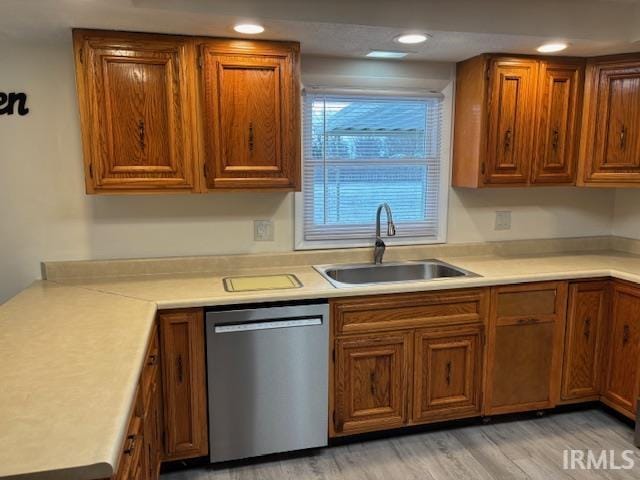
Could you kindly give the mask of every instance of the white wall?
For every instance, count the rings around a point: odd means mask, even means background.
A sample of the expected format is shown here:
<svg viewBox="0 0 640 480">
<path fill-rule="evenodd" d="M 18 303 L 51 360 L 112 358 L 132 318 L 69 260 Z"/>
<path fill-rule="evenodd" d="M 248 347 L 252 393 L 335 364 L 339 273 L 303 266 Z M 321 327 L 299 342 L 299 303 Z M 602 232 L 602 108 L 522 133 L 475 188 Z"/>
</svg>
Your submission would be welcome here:
<svg viewBox="0 0 640 480">
<path fill-rule="evenodd" d="M 116 197 L 86 196 L 83 190 L 83 174 L 71 44 L 70 39 L 62 44 L 14 45 L 4 42 L 0 46 L 0 90 L 28 92 L 29 116 L 0 116 L 0 303 L 40 276 L 40 260 L 50 260 L 238 253 L 267 251 L 285 251 L 293 249 L 293 195 L 277 193 L 229 193 L 205 195 Z M 506 239 L 600 235 L 610 233 L 614 198 L 613 192 L 565 188 L 485 191 L 452 191 L 450 198 L 449 242 L 461 242 Z M 432 72 L 435 81 L 442 82 L 443 65 L 428 66 L 404 65 L 396 73 L 384 76 L 410 86 L 415 72 L 421 72 L 417 83 L 424 82 L 424 72 Z M 253 219 L 274 219 L 275 242 L 253 242 Z M 513 211 L 513 230 L 505 232 L 493 232 L 493 216 L 496 209 Z M 330 63 L 309 61 L 309 67 L 322 65 L 321 69 L 330 68 Z M 376 76 L 373 63 L 366 75 Z M 354 70 L 341 62 L 340 71 Z M 380 66 L 380 71 L 394 69 L 387 65 Z"/>
<path fill-rule="evenodd" d="M 0 115 L 0 303 L 40 276 L 40 260 L 48 260 L 233 253 L 288 250 L 292 248 L 293 195 L 278 193 L 245 194 L 235 193 L 203 195 L 137 196 L 116 197 L 86 196 L 84 192 L 81 148 L 75 88 L 71 41 L 61 45 L 12 46 L 3 43 L 0 48 L 0 91 L 27 91 L 30 112 L 26 117 Z M 253 242 L 253 219 L 273 218 L 275 229 L 275 242 Z"/>
<path fill-rule="evenodd" d="M 618 236 L 636 239 L 640 239 L 640 190 L 630 189 L 621 189 L 616 191 L 615 196 L 615 206 L 612 233 Z"/>
<path fill-rule="evenodd" d="M 613 192 L 609 190 L 568 187 L 541 187 L 526 189 L 499 189 L 487 190 L 451 189 L 449 199 L 449 227 L 448 243 L 456 243 L 526 239 L 573 237 L 610 234 L 613 208 Z M 496 210 L 512 210 L 512 229 L 507 231 L 494 231 L 495 215 Z"/>
</svg>

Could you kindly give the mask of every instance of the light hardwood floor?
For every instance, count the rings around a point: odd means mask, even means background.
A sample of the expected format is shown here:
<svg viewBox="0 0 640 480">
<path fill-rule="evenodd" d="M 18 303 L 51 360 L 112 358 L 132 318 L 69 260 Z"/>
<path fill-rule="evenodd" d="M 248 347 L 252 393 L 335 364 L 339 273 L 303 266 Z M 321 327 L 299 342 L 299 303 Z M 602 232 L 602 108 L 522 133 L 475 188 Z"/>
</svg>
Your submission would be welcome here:
<svg viewBox="0 0 640 480">
<path fill-rule="evenodd" d="M 358 480 L 418 480 L 536 479 L 544 480 L 567 479 L 640 479 L 640 449 L 633 447 L 633 429 L 601 410 L 588 410 L 522 420 L 433 431 L 322 449 L 301 457 L 272 460 L 229 468 L 211 467 L 180 471 L 163 475 L 161 480 L 331 480 L 335 479 Z M 632 449 L 636 467 L 631 470 L 563 470 L 563 453 L 565 449 L 593 449 L 598 456 L 602 450 L 614 450 L 617 466 L 623 463 L 621 452 Z"/>
</svg>

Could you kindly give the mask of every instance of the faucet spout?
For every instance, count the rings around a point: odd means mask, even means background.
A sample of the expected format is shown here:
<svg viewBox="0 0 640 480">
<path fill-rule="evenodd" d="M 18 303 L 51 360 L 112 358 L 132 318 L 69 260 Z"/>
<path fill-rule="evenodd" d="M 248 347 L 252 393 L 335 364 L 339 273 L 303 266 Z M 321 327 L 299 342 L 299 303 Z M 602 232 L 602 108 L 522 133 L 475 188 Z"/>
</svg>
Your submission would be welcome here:
<svg viewBox="0 0 640 480">
<path fill-rule="evenodd" d="M 381 212 L 384 207 L 387 219 L 387 236 L 395 236 L 396 232 L 396 228 L 392 216 L 391 208 L 386 202 L 378 206 L 376 214 L 376 237 L 374 251 L 374 264 L 381 264 L 382 262 L 386 246 L 381 237 Z"/>
</svg>

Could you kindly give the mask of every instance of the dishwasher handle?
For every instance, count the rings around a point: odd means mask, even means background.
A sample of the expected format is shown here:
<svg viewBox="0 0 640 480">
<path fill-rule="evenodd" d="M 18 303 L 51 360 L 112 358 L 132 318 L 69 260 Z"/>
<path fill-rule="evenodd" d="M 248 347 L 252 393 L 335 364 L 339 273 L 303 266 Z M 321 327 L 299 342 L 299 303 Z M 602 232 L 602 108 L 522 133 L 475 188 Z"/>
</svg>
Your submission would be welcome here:
<svg viewBox="0 0 640 480">
<path fill-rule="evenodd" d="M 319 317 L 295 318 L 280 319 L 265 321 L 258 321 L 242 323 L 215 325 L 214 330 L 215 334 L 229 333 L 236 333 L 241 332 L 265 330 L 283 328 L 287 328 L 304 327 L 322 325 L 323 319 L 320 315 Z"/>
</svg>

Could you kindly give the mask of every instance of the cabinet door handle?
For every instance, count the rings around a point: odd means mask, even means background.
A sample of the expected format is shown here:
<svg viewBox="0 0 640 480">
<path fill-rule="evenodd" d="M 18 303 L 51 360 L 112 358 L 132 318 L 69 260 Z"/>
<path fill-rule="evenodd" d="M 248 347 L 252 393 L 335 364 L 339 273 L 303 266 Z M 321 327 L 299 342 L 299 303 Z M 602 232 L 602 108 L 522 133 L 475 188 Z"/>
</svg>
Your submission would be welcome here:
<svg viewBox="0 0 640 480">
<path fill-rule="evenodd" d="M 181 383 L 183 382 L 183 365 L 182 356 L 178 354 L 176 361 L 176 368 L 177 372 L 178 382 Z"/>
<path fill-rule="evenodd" d="M 623 150 L 626 148 L 626 127 L 623 125 L 621 129 L 620 136 L 620 149 Z"/>
<path fill-rule="evenodd" d="M 145 125 L 144 120 L 140 120 L 138 124 L 139 145 L 141 150 L 145 150 Z"/>
<path fill-rule="evenodd" d="M 152 366 L 156 364 L 157 360 L 157 356 L 156 354 L 152 354 L 151 356 L 150 354 L 147 364 L 150 366 Z"/>
<path fill-rule="evenodd" d="M 127 438 L 127 445 L 124 450 L 124 453 L 131 456 L 134 450 L 136 438 L 136 435 L 128 435 Z"/>
<path fill-rule="evenodd" d="M 253 153 L 254 147 L 254 129 L 252 121 L 249 125 L 249 129 L 248 144 L 250 152 Z"/>
<path fill-rule="evenodd" d="M 370 387 L 371 395 L 375 395 L 376 389 L 375 385 L 376 383 L 376 377 L 375 372 L 371 372 L 370 375 Z"/>
<path fill-rule="evenodd" d="M 446 365 L 446 380 L 447 386 L 450 386 L 451 384 L 451 379 L 452 365 L 451 361 L 448 361 Z"/>
<path fill-rule="evenodd" d="M 511 128 L 510 128 L 505 131 L 504 138 L 504 149 L 508 151 L 511 146 L 512 138 L 512 132 Z"/>
<path fill-rule="evenodd" d="M 623 338 L 622 336 L 623 345 L 625 345 L 629 342 L 630 336 L 630 329 L 629 325 L 624 325 L 623 330 Z"/>
<path fill-rule="evenodd" d="M 559 142 L 559 131 L 557 127 L 553 129 L 552 136 L 552 149 L 555 151 L 557 151 Z"/>
<path fill-rule="evenodd" d="M 540 320 L 536 318 L 523 318 L 525 319 L 521 319 L 517 320 L 517 324 L 524 325 L 529 325 L 539 323 Z"/>
<path fill-rule="evenodd" d="M 589 317 L 588 316 L 585 320 L 584 325 L 584 335 L 586 340 L 589 341 L 590 337 L 591 322 L 591 318 Z"/>
</svg>

